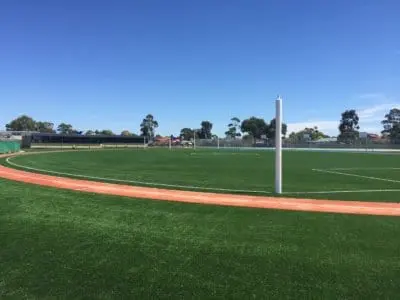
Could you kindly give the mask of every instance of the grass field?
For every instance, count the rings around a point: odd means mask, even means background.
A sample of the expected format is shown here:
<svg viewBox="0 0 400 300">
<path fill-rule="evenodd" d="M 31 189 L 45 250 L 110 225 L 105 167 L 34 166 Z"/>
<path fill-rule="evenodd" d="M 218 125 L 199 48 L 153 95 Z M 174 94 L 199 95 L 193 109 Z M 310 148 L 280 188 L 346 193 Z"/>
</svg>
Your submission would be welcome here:
<svg viewBox="0 0 400 300">
<path fill-rule="evenodd" d="M 381 217 L 278 211 L 173 203 L 113 197 L 45 188 L 0 180 L 0 299 L 147 299 L 151 298 L 244 299 L 288 298 L 295 299 L 396 299 L 400 293 L 400 262 L 399 251 L 400 219 L 395 217 Z"/>
<path fill-rule="evenodd" d="M 12 166 L 33 168 L 43 172 L 60 175 L 127 184 L 152 186 L 181 189 L 252 194 L 268 194 L 273 192 L 274 174 L 274 153 L 270 151 L 179 150 L 171 151 L 165 149 L 129 150 L 85 151 L 51 153 L 29 156 L 21 156 L 10 159 Z M 286 151 L 284 155 L 284 191 L 289 196 L 349 200 L 382 201 L 398 202 L 400 198 L 400 156 L 391 154 L 342 153 L 322 152 L 308 152 Z"/>
</svg>

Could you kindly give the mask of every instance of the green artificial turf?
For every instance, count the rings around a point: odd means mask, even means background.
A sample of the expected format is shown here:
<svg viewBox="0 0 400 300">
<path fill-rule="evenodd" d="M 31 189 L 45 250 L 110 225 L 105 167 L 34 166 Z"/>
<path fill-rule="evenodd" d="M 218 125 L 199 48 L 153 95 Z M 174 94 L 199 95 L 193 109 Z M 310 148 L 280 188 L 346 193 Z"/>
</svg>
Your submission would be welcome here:
<svg viewBox="0 0 400 300">
<path fill-rule="evenodd" d="M 192 190 L 204 190 L 220 192 L 235 192 L 235 190 L 250 194 L 254 191 L 273 193 L 274 177 L 274 152 L 270 151 L 188 150 L 179 150 L 169 151 L 165 149 L 127 149 L 129 150 L 83 151 L 39 154 L 32 156 L 23 156 L 12 158 L 11 162 L 25 166 L 45 170 L 67 173 L 71 176 L 75 174 L 82 176 L 93 176 L 98 178 L 87 178 L 94 180 L 107 180 L 117 179 L 116 183 L 139 185 L 150 182 L 150 186 L 157 186 L 169 188 L 180 188 Z M 288 196 L 349 200 L 382 201 L 396 202 L 400 200 L 400 191 L 388 192 L 370 192 L 371 189 L 400 189 L 400 161 L 398 155 L 386 154 L 308 152 L 285 151 L 283 161 L 283 191 L 295 194 Z M 337 174 L 324 173 L 313 171 L 313 169 L 328 170 L 332 168 L 364 168 L 360 170 L 352 170 L 340 171 L 361 176 L 378 177 L 385 180 Z M 339 193 L 305 194 L 301 192 L 328 192 L 331 191 L 361 191 L 356 193 Z M 376 171 L 372 168 L 381 168 Z"/>
<path fill-rule="evenodd" d="M 198 205 L 152 201 L 96 195 L 21 184 L 0 179 L 0 299 L 129 299 L 278 299 L 396 299 L 400 293 L 400 218 L 386 217 L 294 212 Z"/>
</svg>

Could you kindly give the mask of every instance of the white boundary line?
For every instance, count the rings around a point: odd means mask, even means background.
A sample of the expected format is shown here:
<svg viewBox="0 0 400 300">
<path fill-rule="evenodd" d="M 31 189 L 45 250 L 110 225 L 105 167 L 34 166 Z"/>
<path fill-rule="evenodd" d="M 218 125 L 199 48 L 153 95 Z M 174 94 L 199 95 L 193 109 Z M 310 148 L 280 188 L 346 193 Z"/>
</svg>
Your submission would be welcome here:
<svg viewBox="0 0 400 300">
<path fill-rule="evenodd" d="M 360 190 L 362 189 L 358 190 L 340 190 L 322 191 L 318 191 L 298 192 L 285 192 L 282 194 L 292 195 L 297 194 L 295 195 L 306 194 L 330 194 L 349 193 L 372 193 L 391 192 L 400 192 L 400 189 L 368 189 Z"/>
<path fill-rule="evenodd" d="M 76 174 L 64 172 L 53 171 L 30 167 L 18 164 L 9 160 L 16 157 L 6 157 L 6 162 L 12 166 L 24 169 L 45 173 L 60 175 L 64 175 L 73 177 L 99 180 L 113 182 L 130 183 L 157 187 L 158 186 L 163 187 L 180 188 L 185 189 L 204 190 L 211 191 L 234 192 L 250 193 L 265 194 L 273 194 L 272 192 L 268 191 L 242 190 L 238 189 L 216 188 L 211 188 L 195 186 L 183 185 L 179 185 L 160 183 L 152 183 L 133 180 L 128 180 L 107 178 L 95 176 L 83 175 Z M 360 189 L 358 190 L 342 190 L 320 191 L 289 192 L 284 192 L 281 194 L 288 195 L 297 195 L 304 194 L 302 195 L 313 194 L 328 194 L 351 193 L 365 193 L 369 192 L 373 193 L 390 192 L 400 192 L 400 189 L 366 189 L 362 190 Z M 337 174 L 338 175 L 343 175 L 359 177 L 376 180 L 392 181 L 389 179 L 385 179 L 366 176 L 345 173 L 325 170 L 317 169 L 312 169 L 313 171 Z M 400 183 L 400 181 L 393 181 L 397 183 Z"/>
<path fill-rule="evenodd" d="M 379 181 L 391 182 L 396 183 L 400 183 L 400 180 L 396 180 L 369 176 L 360 175 L 356 174 L 352 174 L 343 172 L 319 169 L 312 169 L 313 171 L 331 174 L 341 175 L 353 177 L 368 179 Z"/>
<path fill-rule="evenodd" d="M 366 170 L 364 171 L 371 170 L 400 170 L 400 167 L 356 167 L 352 168 L 330 168 L 325 170 L 340 171 L 344 171 L 349 170 L 347 171 L 358 170 Z"/>
<path fill-rule="evenodd" d="M 271 194 L 273 193 L 268 191 L 246 190 L 235 189 L 217 188 L 211 188 L 195 186 L 183 185 L 168 184 L 162 183 L 152 183 L 140 181 L 132 180 L 128 180 L 107 178 L 95 176 L 82 175 L 70 173 L 47 170 L 25 166 L 15 163 L 10 161 L 10 157 L 6 159 L 6 162 L 12 166 L 24 169 L 45 173 L 48 173 L 60 175 L 64 175 L 74 177 L 99 180 L 112 182 L 131 183 L 142 185 L 153 186 L 159 186 L 177 188 L 191 189 L 200 190 L 219 191 L 232 192 L 253 193 L 264 194 Z"/>
</svg>

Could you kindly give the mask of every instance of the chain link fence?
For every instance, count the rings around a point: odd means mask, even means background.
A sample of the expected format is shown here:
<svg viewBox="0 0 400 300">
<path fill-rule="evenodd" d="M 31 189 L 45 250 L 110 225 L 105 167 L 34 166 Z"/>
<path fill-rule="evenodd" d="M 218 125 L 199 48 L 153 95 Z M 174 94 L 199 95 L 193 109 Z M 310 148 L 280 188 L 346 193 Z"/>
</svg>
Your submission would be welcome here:
<svg viewBox="0 0 400 300">
<path fill-rule="evenodd" d="M 356 140 L 343 142 L 332 139 L 327 139 L 319 141 L 292 141 L 288 139 L 284 139 L 282 144 L 283 148 L 301 148 L 328 149 L 374 149 L 378 150 L 381 149 L 400 149 L 400 139 L 396 140 L 380 139 L 376 140 L 368 139 L 358 139 Z M 271 139 L 254 139 L 249 137 L 244 139 L 227 139 L 223 138 L 207 139 L 199 139 L 187 141 L 182 141 L 179 143 L 172 143 L 170 147 L 182 147 L 191 148 L 195 147 L 204 148 L 275 148 L 275 140 Z M 170 142 L 165 142 L 162 146 L 168 147 Z"/>
</svg>

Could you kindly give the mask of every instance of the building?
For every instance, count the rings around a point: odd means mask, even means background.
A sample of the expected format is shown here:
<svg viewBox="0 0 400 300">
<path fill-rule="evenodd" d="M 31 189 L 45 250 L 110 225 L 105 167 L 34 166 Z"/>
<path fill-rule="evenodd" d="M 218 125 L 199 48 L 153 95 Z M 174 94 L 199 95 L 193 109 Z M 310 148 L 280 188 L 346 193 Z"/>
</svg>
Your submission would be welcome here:
<svg viewBox="0 0 400 300">
<path fill-rule="evenodd" d="M 68 135 L 48 133 L 32 133 L 22 137 L 22 141 L 23 147 L 30 147 L 31 145 L 50 144 L 70 144 L 75 145 L 84 144 L 88 145 L 113 144 L 138 144 L 143 145 L 145 141 L 144 137 L 125 136 L 117 135 L 84 135 L 74 134 Z"/>
</svg>

